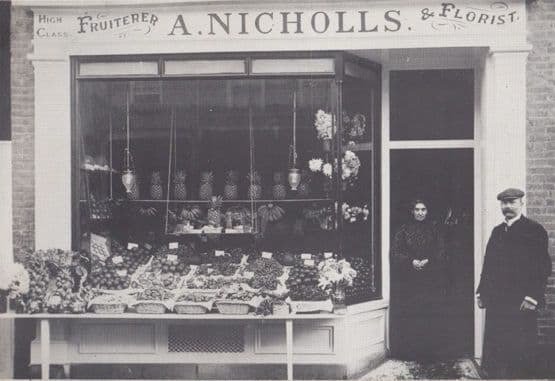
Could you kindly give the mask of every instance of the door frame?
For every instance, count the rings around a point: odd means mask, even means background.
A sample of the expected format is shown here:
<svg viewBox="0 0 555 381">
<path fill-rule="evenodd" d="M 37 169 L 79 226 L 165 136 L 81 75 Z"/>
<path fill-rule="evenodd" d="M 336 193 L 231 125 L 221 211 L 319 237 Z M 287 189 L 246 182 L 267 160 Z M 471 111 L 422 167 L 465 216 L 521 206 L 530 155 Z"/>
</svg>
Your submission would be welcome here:
<svg viewBox="0 0 555 381">
<path fill-rule="evenodd" d="M 391 280 L 389 254 L 391 241 L 390 214 L 390 197 L 391 185 L 390 173 L 391 169 L 390 156 L 392 150 L 425 149 L 440 149 L 469 148 L 473 149 L 474 193 L 474 291 L 477 287 L 483 259 L 482 246 L 482 228 L 483 220 L 481 212 L 482 206 L 481 124 L 481 99 L 482 77 L 480 67 L 480 60 L 483 55 L 482 49 L 466 49 L 462 54 L 449 57 L 440 57 L 437 52 L 418 49 L 407 50 L 407 55 L 398 55 L 392 60 L 386 50 L 382 64 L 382 133 L 381 140 L 382 154 L 381 180 L 382 208 L 382 290 L 384 299 L 390 303 Z M 390 71 L 425 70 L 443 70 L 460 69 L 473 70 L 474 76 L 474 139 L 462 140 L 416 140 L 390 141 Z M 481 357 L 481 350 L 483 342 L 484 311 L 474 307 L 474 330 L 473 345 L 475 358 Z M 388 321 L 386 325 L 386 346 L 390 350 L 390 343 L 389 339 L 390 327 L 388 313 Z M 413 60 L 411 54 L 417 59 Z"/>
</svg>

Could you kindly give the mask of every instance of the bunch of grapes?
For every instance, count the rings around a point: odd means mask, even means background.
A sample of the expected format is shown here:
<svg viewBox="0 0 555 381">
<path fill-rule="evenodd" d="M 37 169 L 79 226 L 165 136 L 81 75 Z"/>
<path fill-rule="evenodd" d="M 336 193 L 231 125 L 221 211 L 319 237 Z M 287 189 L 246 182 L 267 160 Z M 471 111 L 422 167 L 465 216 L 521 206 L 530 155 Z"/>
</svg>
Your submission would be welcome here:
<svg viewBox="0 0 555 381">
<path fill-rule="evenodd" d="M 54 280 L 55 284 L 55 288 L 54 289 L 47 298 L 46 305 L 48 312 L 52 313 L 69 312 L 71 304 L 74 298 L 73 293 L 74 282 L 69 269 L 59 269 Z"/>
<path fill-rule="evenodd" d="M 49 274 L 43 261 L 35 259 L 28 262 L 27 267 L 30 278 L 30 284 L 29 291 L 25 298 L 25 306 L 28 313 L 39 313 L 44 311 L 44 304 L 49 283 Z"/>
</svg>

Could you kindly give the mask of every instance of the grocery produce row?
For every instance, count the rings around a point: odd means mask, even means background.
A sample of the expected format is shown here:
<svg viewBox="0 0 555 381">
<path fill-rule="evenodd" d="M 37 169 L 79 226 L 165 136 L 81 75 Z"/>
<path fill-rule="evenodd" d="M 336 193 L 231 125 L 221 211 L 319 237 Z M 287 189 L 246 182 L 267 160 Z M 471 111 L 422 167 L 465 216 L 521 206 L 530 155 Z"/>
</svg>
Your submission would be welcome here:
<svg viewBox="0 0 555 381">
<path fill-rule="evenodd" d="M 83 313 L 89 311 L 97 313 L 166 313 L 197 314 L 215 312 L 226 314 L 246 314 L 250 312 L 261 315 L 306 312 L 330 312 L 349 301 L 349 297 L 372 294 L 369 263 L 362 258 L 341 259 L 332 252 L 309 253 L 267 252 L 246 248 L 222 248 L 199 253 L 193 245 L 173 243 L 156 247 L 148 244 L 121 244 L 113 240 L 103 255 L 88 255 L 58 250 L 28 252 L 23 266 L 16 264 L 11 274 L 5 274 L 8 281 L 0 288 L 7 291 L 19 313 Z"/>
</svg>

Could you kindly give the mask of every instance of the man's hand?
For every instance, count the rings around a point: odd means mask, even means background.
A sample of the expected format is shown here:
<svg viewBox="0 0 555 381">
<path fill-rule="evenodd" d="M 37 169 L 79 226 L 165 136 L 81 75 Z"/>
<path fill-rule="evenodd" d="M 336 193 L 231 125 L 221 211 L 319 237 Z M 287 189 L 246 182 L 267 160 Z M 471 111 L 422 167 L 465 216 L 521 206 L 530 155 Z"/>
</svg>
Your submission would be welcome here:
<svg viewBox="0 0 555 381">
<path fill-rule="evenodd" d="M 523 311 L 527 311 L 527 310 L 531 311 L 535 311 L 537 308 L 537 306 L 527 300 L 523 300 L 523 301 L 520 306 L 520 310 Z"/>
<path fill-rule="evenodd" d="M 480 309 L 481 309 L 485 308 L 485 304 L 484 303 L 478 294 L 476 297 L 477 304 Z"/>
</svg>

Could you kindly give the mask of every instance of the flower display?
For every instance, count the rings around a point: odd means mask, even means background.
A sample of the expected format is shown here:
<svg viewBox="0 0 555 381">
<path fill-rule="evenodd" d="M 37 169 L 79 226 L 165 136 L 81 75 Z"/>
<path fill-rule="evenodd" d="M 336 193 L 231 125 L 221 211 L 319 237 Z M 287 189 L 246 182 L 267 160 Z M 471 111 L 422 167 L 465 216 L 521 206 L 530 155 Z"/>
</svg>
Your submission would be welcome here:
<svg viewBox="0 0 555 381">
<path fill-rule="evenodd" d="M 357 272 L 352 268 L 349 262 L 344 259 L 338 260 L 332 258 L 324 260 L 318 264 L 319 276 L 320 274 L 319 283 L 320 288 L 330 292 L 338 288 L 352 286 L 354 278 L 357 276 Z"/>
<path fill-rule="evenodd" d="M 21 263 L 11 263 L 5 265 L 0 268 L 0 290 L 7 291 L 11 299 L 15 298 L 21 295 L 25 294 L 29 291 L 30 279 L 27 271 Z"/>
<path fill-rule="evenodd" d="M 322 170 L 323 160 L 318 158 L 314 158 L 314 159 L 309 160 L 309 169 L 313 172 L 318 172 Z"/>
<path fill-rule="evenodd" d="M 327 113 L 321 109 L 316 112 L 315 118 L 314 125 L 317 131 L 318 138 L 322 140 L 327 139 L 332 139 L 335 132 L 333 116 L 331 113 Z"/>
<path fill-rule="evenodd" d="M 324 175 L 330 178 L 332 178 L 333 168 L 331 164 L 330 163 L 326 163 L 322 165 L 322 171 Z"/>
<path fill-rule="evenodd" d="M 367 221 L 370 211 L 366 204 L 361 207 L 355 206 L 351 206 L 346 203 L 342 203 L 342 214 L 344 219 L 352 224 L 360 219 L 361 217 L 363 221 Z"/>
<path fill-rule="evenodd" d="M 356 154 L 353 151 L 347 150 L 344 155 L 342 159 L 342 179 L 349 182 L 351 186 L 358 176 L 359 171 L 361 164 L 360 160 Z"/>
<path fill-rule="evenodd" d="M 331 179 L 333 174 L 333 166 L 329 163 L 324 163 L 322 159 L 318 158 L 314 158 L 310 160 L 308 164 L 311 171 L 316 173 L 321 172 L 327 177 Z"/>
</svg>

